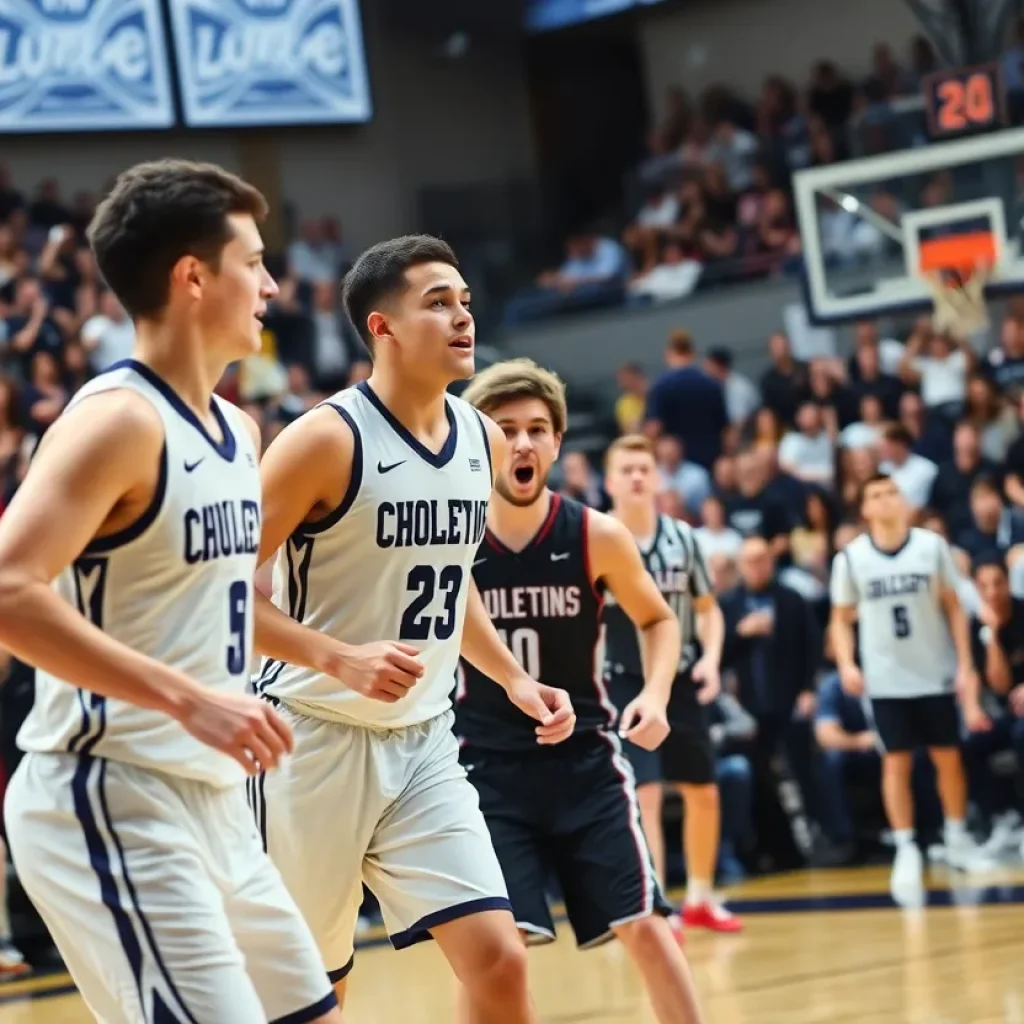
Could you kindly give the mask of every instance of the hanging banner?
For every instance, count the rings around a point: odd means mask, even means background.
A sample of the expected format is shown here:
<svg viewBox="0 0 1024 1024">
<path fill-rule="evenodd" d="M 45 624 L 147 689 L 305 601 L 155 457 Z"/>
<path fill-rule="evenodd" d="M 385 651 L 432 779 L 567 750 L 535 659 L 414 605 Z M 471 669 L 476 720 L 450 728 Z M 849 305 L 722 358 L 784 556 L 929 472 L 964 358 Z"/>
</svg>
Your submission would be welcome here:
<svg viewBox="0 0 1024 1024">
<path fill-rule="evenodd" d="M 0 0 L 0 132 L 77 132 L 166 128 L 174 123 L 166 40 L 158 0 Z"/>
<path fill-rule="evenodd" d="M 171 0 L 172 25 L 185 122 L 190 126 L 264 126 L 364 122 L 371 118 L 372 110 L 358 0 Z"/>
</svg>

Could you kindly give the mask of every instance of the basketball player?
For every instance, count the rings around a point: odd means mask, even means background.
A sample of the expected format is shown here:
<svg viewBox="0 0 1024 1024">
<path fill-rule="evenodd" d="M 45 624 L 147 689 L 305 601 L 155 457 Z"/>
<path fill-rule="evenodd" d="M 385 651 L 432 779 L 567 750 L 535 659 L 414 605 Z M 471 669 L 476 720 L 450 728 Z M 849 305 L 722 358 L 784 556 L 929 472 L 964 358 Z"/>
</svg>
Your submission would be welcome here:
<svg viewBox="0 0 1024 1024">
<path fill-rule="evenodd" d="M 632 772 L 612 727 L 615 715 L 600 680 L 601 597 L 608 590 L 639 630 L 646 684 L 623 711 L 619 731 L 645 750 L 656 750 L 669 732 L 666 709 L 681 656 L 680 625 L 644 567 L 632 536 L 620 522 L 550 492 L 546 483 L 567 423 L 563 382 L 527 359 L 494 365 L 475 377 L 465 398 L 497 421 L 509 442 L 488 517 L 488 530 L 472 569 L 491 619 L 527 673 L 568 689 L 579 719 L 575 735 L 561 746 L 536 748 L 532 719 L 504 700 L 484 669 L 465 663 L 459 692 L 457 728 L 471 782 L 476 786 L 507 884 L 517 923 L 525 941 L 552 941 L 556 936 L 544 889 L 551 872 L 556 875 L 579 947 L 587 949 L 618 936 L 640 970 L 660 1022 L 693 1022 L 701 1019 L 687 965 L 667 918 L 673 912 L 661 894 L 639 818 Z"/>
<path fill-rule="evenodd" d="M 662 828 L 662 782 L 666 782 L 678 790 L 685 803 L 684 848 L 687 872 L 687 890 L 682 919 L 687 925 L 725 932 L 740 931 L 743 924 L 722 906 L 713 889 L 720 831 L 720 811 L 715 759 L 707 708 L 720 693 L 719 668 L 724 637 L 724 622 L 692 528 L 668 515 L 659 515 L 656 506 L 659 482 L 653 447 L 647 438 L 636 435 L 618 438 L 608 449 L 605 462 L 605 488 L 613 503 L 612 513 L 633 535 L 646 568 L 678 620 L 682 631 L 683 653 L 668 705 L 669 736 L 657 750 L 648 750 L 627 740 L 622 744 L 635 774 L 641 820 L 659 880 L 665 880 L 665 858 Z M 644 688 L 644 673 L 635 624 L 610 593 L 605 602 L 605 662 L 611 701 L 619 709 L 627 707 Z"/>
<path fill-rule="evenodd" d="M 291 732 L 268 705 L 246 693 L 253 621 L 251 601 L 260 527 L 257 426 L 212 393 L 227 364 L 260 350 L 260 318 L 276 288 L 263 265 L 259 228 L 267 204 L 255 189 L 215 166 L 161 160 L 122 173 L 88 229 L 98 268 L 136 324 L 135 354 L 83 387 L 47 433 L 18 494 L 0 522 L 0 644 L 37 668 L 35 704 L 18 737 L 26 753 L 7 790 L 6 822 L 16 868 L 92 1013 L 104 1023 L 342 1021 L 312 936 L 263 851 L 246 803 L 243 780 L 273 767 L 292 749 Z"/>
<path fill-rule="evenodd" d="M 497 681 L 494 692 L 535 719 L 535 742 L 557 742 L 570 734 L 575 724 L 567 695 L 532 681 L 500 642 L 472 582 L 471 565 L 483 535 L 495 466 L 505 457 L 503 433 L 462 400 L 446 395 L 448 384 L 473 374 L 475 331 L 468 290 L 449 246 L 431 237 L 413 236 L 382 243 L 365 252 L 346 276 L 346 309 L 374 358 L 370 379 L 333 397 L 285 429 L 269 447 L 262 465 L 265 515 L 261 560 L 277 551 L 272 603 L 264 598 L 257 614 L 257 644 L 266 656 L 257 690 L 280 705 L 296 736 L 296 755 L 278 772 L 261 777 L 252 796 L 267 847 L 313 930 L 339 996 L 353 961 L 353 941 L 363 879 L 378 898 L 393 946 L 399 949 L 433 936 L 470 993 L 474 1020 L 491 1024 L 532 1021 L 523 956 L 502 875 L 472 786 L 466 781 L 452 729 L 451 697 L 460 650 Z"/>
<path fill-rule="evenodd" d="M 881 472 L 867 479 L 861 490 L 861 511 L 868 529 L 835 557 L 831 579 L 833 647 L 844 690 L 855 697 L 866 693 L 882 749 L 884 803 L 897 846 L 890 887 L 894 900 L 902 905 L 919 905 L 923 899 L 923 858 L 915 842 L 911 775 L 915 750 L 926 747 L 936 770 L 939 795 L 943 807 L 948 864 L 965 870 L 978 863 L 977 851 L 966 827 L 966 786 L 959 748 L 960 719 L 956 693 L 977 693 L 968 623 L 957 596 L 958 575 L 947 543 L 936 534 L 909 526 L 909 510 L 892 478 Z M 860 668 L 855 659 L 853 626 L 858 619 Z"/>
</svg>

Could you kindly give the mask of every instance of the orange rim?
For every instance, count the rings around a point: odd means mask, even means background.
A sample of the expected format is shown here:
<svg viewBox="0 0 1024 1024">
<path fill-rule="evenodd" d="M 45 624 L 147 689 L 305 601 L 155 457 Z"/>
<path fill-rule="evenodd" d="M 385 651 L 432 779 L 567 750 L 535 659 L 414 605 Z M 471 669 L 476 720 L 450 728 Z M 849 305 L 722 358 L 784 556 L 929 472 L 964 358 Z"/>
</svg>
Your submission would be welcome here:
<svg viewBox="0 0 1024 1024">
<path fill-rule="evenodd" d="M 919 241 L 920 265 L 922 272 L 928 273 L 953 270 L 965 277 L 970 275 L 981 264 L 994 265 L 996 258 L 995 236 L 990 232 L 980 231 L 927 240 Z"/>
</svg>

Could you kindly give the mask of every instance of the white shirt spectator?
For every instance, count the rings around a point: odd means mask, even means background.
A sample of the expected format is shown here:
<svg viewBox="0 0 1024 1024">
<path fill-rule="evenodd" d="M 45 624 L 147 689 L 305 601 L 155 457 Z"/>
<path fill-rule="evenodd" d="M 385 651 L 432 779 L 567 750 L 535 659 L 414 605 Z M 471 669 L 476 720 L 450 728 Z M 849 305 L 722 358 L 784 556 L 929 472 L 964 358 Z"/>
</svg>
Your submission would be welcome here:
<svg viewBox="0 0 1024 1024">
<path fill-rule="evenodd" d="M 666 192 L 661 198 L 645 204 L 639 211 L 636 218 L 636 224 L 641 227 L 650 228 L 667 228 L 672 226 L 679 217 L 679 198 L 674 192 Z"/>
<path fill-rule="evenodd" d="M 119 361 L 130 357 L 135 343 L 135 326 L 129 318 L 114 319 L 100 312 L 87 320 L 81 330 L 81 336 L 84 347 L 89 355 L 90 364 L 96 372 L 103 372 L 110 366 Z"/>
<path fill-rule="evenodd" d="M 669 301 L 682 298 L 692 294 L 699 280 L 703 268 L 701 263 L 693 260 L 684 260 L 680 262 L 660 264 L 631 282 L 628 288 L 631 295 L 648 297 L 657 302 Z"/>
<path fill-rule="evenodd" d="M 966 395 L 968 364 L 966 354 L 961 350 L 955 350 L 942 360 L 924 356 L 914 358 L 911 365 L 921 376 L 921 397 L 926 407 L 934 408 L 947 403 L 963 401 Z"/>
<path fill-rule="evenodd" d="M 576 256 L 565 261 L 559 271 L 562 276 L 571 280 L 583 281 L 596 280 L 607 280 L 615 277 L 622 272 L 626 264 L 625 250 L 616 242 L 607 238 L 597 238 L 592 253 L 588 256 Z"/>
<path fill-rule="evenodd" d="M 737 558 L 744 537 L 732 527 L 726 526 L 718 530 L 714 530 L 706 526 L 700 526 L 693 531 L 703 556 L 706 562 L 717 555 L 724 555 L 731 559 Z"/>
<path fill-rule="evenodd" d="M 691 462 L 684 462 L 671 473 L 661 470 L 662 489 L 669 489 L 678 494 L 688 512 L 697 515 L 703 503 L 712 491 L 712 484 L 709 472 L 698 464 Z"/>
<path fill-rule="evenodd" d="M 879 468 L 891 477 L 909 504 L 916 509 L 924 507 L 927 503 L 938 468 L 934 462 L 911 451 L 901 467 L 890 461 L 884 461 Z"/>
<path fill-rule="evenodd" d="M 822 429 L 814 436 L 809 436 L 797 430 L 788 434 L 780 441 L 778 458 L 780 467 L 787 472 L 801 480 L 827 485 L 831 484 L 834 478 L 834 448 L 832 440 L 827 430 Z"/>
<path fill-rule="evenodd" d="M 724 395 L 729 421 L 735 424 L 744 422 L 757 411 L 761 404 L 761 397 L 758 389 L 755 384 L 742 374 L 735 372 L 730 372 L 723 385 Z"/>
<path fill-rule="evenodd" d="M 839 442 L 841 447 L 853 450 L 877 446 L 881 440 L 883 427 L 879 425 L 861 422 L 856 422 L 850 424 L 842 430 L 839 436 Z"/>
</svg>

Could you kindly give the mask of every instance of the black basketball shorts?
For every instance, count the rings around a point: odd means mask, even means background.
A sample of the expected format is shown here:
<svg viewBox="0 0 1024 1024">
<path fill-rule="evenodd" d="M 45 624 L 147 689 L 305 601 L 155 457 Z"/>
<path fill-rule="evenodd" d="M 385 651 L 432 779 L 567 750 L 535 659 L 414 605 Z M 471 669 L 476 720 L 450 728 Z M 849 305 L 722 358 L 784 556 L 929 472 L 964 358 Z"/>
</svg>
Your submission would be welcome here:
<svg viewBox="0 0 1024 1024">
<path fill-rule="evenodd" d="M 874 727 L 886 753 L 911 752 L 921 748 L 942 748 L 957 747 L 960 739 L 960 714 L 954 694 L 901 698 L 872 698 L 870 704 Z"/>
<path fill-rule="evenodd" d="M 716 758 L 710 735 L 709 711 L 697 699 L 697 686 L 688 673 L 676 678 L 668 711 L 671 731 L 659 749 L 650 751 L 623 740 L 623 749 L 633 769 L 636 786 L 661 782 L 707 786 L 715 781 Z M 643 687 L 643 678 L 633 673 L 613 673 L 607 680 L 609 696 L 620 714 Z"/>
<path fill-rule="evenodd" d="M 654 914 L 668 916 L 673 912 L 657 882 L 641 826 L 638 807 L 628 767 L 614 737 L 584 732 L 555 747 L 510 753 L 463 748 L 462 761 L 475 788 L 502 869 L 518 927 L 532 944 L 554 941 L 555 926 L 548 898 L 551 881 L 556 883 L 580 949 L 592 948 L 613 938 L 615 927 Z"/>
</svg>

